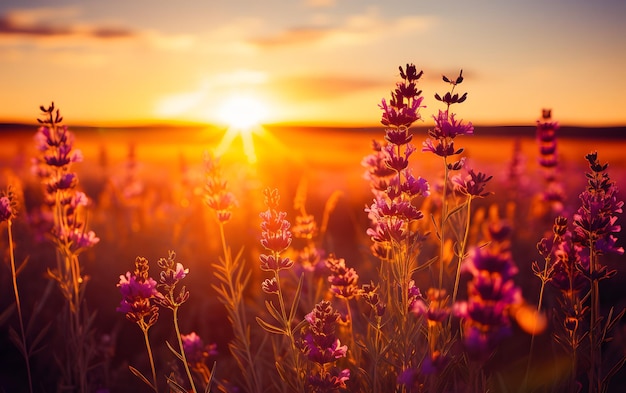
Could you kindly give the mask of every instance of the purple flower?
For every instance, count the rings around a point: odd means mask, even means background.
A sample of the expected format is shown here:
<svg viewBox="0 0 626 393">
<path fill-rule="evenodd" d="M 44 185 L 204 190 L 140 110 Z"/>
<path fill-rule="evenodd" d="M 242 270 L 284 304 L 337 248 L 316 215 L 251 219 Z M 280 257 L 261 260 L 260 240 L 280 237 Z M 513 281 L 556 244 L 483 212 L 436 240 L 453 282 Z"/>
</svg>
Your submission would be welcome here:
<svg viewBox="0 0 626 393">
<path fill-rule="evenodd" d="M 590 248 L 594 247 L 596 252 L 604 253 L 608 252 L 623 255 L 624 249 L 616 247 L 614 236 L 612 235 L 621 231 L 621 227 L 616 224 L 618 214 L 622 213 L 624 202 L 617 199 L 617 187 L 606 172 L 608 165 L 599 163 L 597 159 L 597 152 L 586 155 L 591 171 L 587 174 L 588 184 L 586 189 L 580 196 L 581 206 L 574 215 L 574 242 L 584 247 Z M 598 242 L 601 248 L 597 248 Z"/>
<path fill-rule="evenodd" d="M 261 268 L 264 270 L 271 270 L 276 271 L 289 268 L 293 265 L 293 262 L 287 258 L 280 258 L 279 254 L 284 251 L 290 246 L 292 239 L 292 234 L 290 230 L 290 223 L 286 219 L 286 213 L 277 211 L 279 198 L 278 191 L 266 189 L 264 192 L 266 207 L 269 209 L 259 214 L 262 220 L 261 225 L 261 244 L 271 254 L 261 254 L 260 258 L 261 262 Z"/>
<path fill-rule="evenodd" d="M 359 290 L 357 282 L 359 277 L 355 270 L 352 268 L 347 268 L 345 264 L 344 258 L 338 259 L 331 255 L 326 261 L 326 266 L 330 269 L 330 274 L 328 277 L 328 281 L 331 286 L 331 291 L 337 296 L 342 298 L 349 299 L 357 295 Z"/>
<path fill-rule="evenodd" d="M 336 326 L 340 316 L 332 307 L 330 302 L 323 300 L 316 305 L 313 311 L 305 316 L 305 320 L 309 323 L 303 329 L 303 337 L 301 347 L 308 359 L 322 365 L 328 363 L 332 362 L 339 358 L 345 357 L 347 352 L 347 346 L 341 344 L 335 333 Z"/>
<path fill-rule="evenodd" d="M 262 289 L 265 293 L 270 294 L 277 294 L 279 293 L 279 289 L 277 281 L 275 277 L 271 277 L 273 278 L 265 279 L 262 283 Z"/>
<path fill-rule="evenodd" d="M 188 362 L 193 365 L 204 363 L 207 358 L 217 355 L 216 344 L 205 345 L 202 339 L 194 331 L 189 334 L 181 334 L 181 339 L 185 355 Z"/>
<path fill-rule="evenodd" d="M 156 281 L 148 276 L 148 262 L 145 258 L 137 257 L 135 264 L 136 267 L 134 273 L 128 272 L 125 275 L 121 275 L 117 286 L 123 298 L 115 311 L 125 313 L 127 318 L 132 321 L 140 324 L 142 328 L 151 326 L 155 323 L 158 317 L 158 308 L 151 304 L 151 299 L 155 298 L 158 294 Z M 145 320 L 146 316 L 148 319 L 147 323 Z"/>
<path fill-rule="evenodd" d="M 0 222 L 7 221 L 15 217 L 16 213 L 16 206 L 15 195 L 10 185 L 7 190 L 0 195 Z"/>
<path fill-rule="evenodd" d="M 472 123 L 463 124 L 462 120 L 458 121 L 455 118 L 455 114 L 448 114 L 448 111 L 440 111 L 437 116 L 433 116 L 437 125 L 432 129 L 428 131 L 429 138 L 423 142 L 422 152 L 431 152 L 439 156 L 446 157 L 462 153 L 463 149 L 454 149 L 454 138 L 459 135 L 472 135 L 474 130 Z"/>
<path fill-rule="evenodd" d="M 189 293 L 184 286 L 178 294 L 174 294 L 175 287 L 181 280 L 185 278 L 189 271 L 189 269 L 184 268 L 182 264 L 175 261 L 176 255 L 174 251 L 169 251 L 167 258 L 161 258 L 156 262 L 161 269 L 159 283 L 159 287 L 163 288 L 165 294 L 159 294 L 158 299 L 159 303 L 164 307 L 172 309 L 181 305 L 189 298 Z"/>
<path fill-rule="evenodd" d="M 222 223 L 228 222 L 232 216 L 232 212 L 237 203 L 236 199 L 232 193 L 228 191 L 227 182 L 222 179 L 221 168 L 219 162 L 219 158 L 215 157 L 207 153 L 204 157 L 206 179 L 205 188 L 205 194 L 204 201 L 211 209 L 215 211 L 218 221 Z"/>
<path fill-rule="evenodd" d="M 457 191 L 462 194 L 472 197 L 485 197 L 491 194 L 489 192 L 484 192 L 487 182 L 492 179 L 493 176 L 488 176 L 480 172 L 475 173 L 473 169 L 470 169 L 467 176 L 463 177 L 460 175 L 455 176 L 451 179 Z"/>
</svg>

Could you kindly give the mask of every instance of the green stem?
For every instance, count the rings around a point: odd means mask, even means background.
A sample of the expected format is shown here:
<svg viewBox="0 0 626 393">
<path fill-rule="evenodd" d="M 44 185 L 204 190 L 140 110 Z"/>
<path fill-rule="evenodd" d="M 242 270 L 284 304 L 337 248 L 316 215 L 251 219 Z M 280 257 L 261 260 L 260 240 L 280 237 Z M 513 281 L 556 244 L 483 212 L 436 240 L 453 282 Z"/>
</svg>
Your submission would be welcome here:
<svg viewBox="0 0 626 393">
<path fill-rule="evenodd" d="M 467 204 L 467 211 L 465 231 L 463 241 L 460 248 L 458 258 L 458 263 L 456 273 L 454 288 L 453 290 L 452 305 L 454 305 L 457 297 L 460 278 L 460 274 L 461 266 L 465 252 L 468 236 L 470 229 L 470 223 L 471 205 L 472 197 L 468 195 Z"/>
<path fill-rule="evenodd" d="M 444 174 L 442 194 L 442 209 L 440 226 L 439 230 L 440 234 L 440 261 L 439 284 L 439 289 L 443 289 L 443 282 L 444 260 L 445 243 L 444 238 L 445 233 L 444 228 L 447 221 L 447 201 L 446 203 L 447 192 L 448 174 L 449 172 L 447 164 L 447 158 L 443 156 L 444 164 Z"/>
<path fill-rule="evenodd" d="M 12 221 L 9 217 L 8 222 L 8 233 L 10 258 L 13 286 L 16 302 L 16 306 L 18 313 L 20 328 L 22 343 L 27 370 L 29 388 L 29 392 L 33 393 L 31 370 L 30 366 L 29 353 L 26 342 L 26 338 L 19 294 L 18 290 L 16 269 L 15 264 L 14 248 L 12 232 Z"/>
<path fill-rule="evenodd" d="M 149 360 L 150 362 L 152 376 L 153 384 L 153 388 L 156 393 L 158 393 L 158 387 L 157 382 L 155 365 L 150 343 L 148 335 L 149 326 L 146 325 L 145 322 L 141 321 L 140 327 L 144 334 L 144 338 Z"/>
<path fill-rule="evenodd" d="M 597 262 L 597 256 L 594 249 L 595 244 L 591 241 L 590 248 L 590 262 L 591 292 L 590 297 L 591 305 L 590 310 L 591 316 L 589 336 L 590 342 L 590 359 L 589 382 L 589 392 L 591 393 L 600 391 L 600 381 L 599 374 L 601 343 L 597 343 L 598 338 L 597 334 L 597 322 L 600 314 L 599 295 L 599 289 L 598 280 L 593 276 L 598 269 Z"/>
<path fill-rule="evenodd" d="M 178 311 L 178 305 L 173 306 L 173 316 L 175 331 L 177 338 L 180 350 L 180 352 L 187 376 L 189 380 L 193 393 L 197 393 L 193 379 L 186 357 L 183 345 L 177 317 Z"/>
</svg>

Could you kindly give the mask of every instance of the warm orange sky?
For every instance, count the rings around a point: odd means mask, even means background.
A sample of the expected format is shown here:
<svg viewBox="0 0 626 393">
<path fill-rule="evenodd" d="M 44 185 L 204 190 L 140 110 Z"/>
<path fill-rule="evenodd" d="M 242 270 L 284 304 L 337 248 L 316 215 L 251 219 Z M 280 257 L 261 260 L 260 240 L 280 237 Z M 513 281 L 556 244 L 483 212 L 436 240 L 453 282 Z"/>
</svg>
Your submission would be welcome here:
<svg viewBox="0 0 626 393">
<path fill-rule="evenodd" d="M 554 118 L 565 125 L 626 125 L 626 78 L 622 77 L 626 66 L 626 2 L 622 0 L 439 1 L 311 0 L 254 0 L 158 2 L 143 0 L 80 1 L 10 0 L 0 4 L 0 121 L 35 121 L 39 105 L 54 101 L 63 111 L 67 124 L 115 124 L 221 120 L 222 104 L 233 95 L 246 95 L 264 103 L 263 121 L 363 125 L 375 125 L 381 116 L 377 106 L 398 81 L 398 66 L 411 61 L 426 72 L 421 86 L 428 108 L 422 112 L 427 120 L 440 106 L 432 94 L 446 91 L 440 79 L 442 73 L 454 77 L 462 67 L 466 78 L 460 90 L 470 92 L 467 102 L 455 109 L 461 117 L 476 124 L 534 124 L 544 106 L 552 108 Z"/>
</svg>

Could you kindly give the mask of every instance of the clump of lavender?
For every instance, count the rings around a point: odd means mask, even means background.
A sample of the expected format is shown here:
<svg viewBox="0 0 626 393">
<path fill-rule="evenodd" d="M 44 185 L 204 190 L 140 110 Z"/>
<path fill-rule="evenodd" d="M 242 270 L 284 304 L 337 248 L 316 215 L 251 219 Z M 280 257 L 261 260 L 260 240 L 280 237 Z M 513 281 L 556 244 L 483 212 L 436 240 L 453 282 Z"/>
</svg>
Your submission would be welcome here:
<svg viewBox="0 0 626 393">
<path fill-rule="evenodd" d="M 581 263 L 578 267 L 588 279 L 590 284 L 589 302 L 590 314 L 589 339 L 590 345 L 589 388 L 590 392 L 599 392 L 605 390 L 608 378 L 602 374 L 602 345 L 607 339 L 608 332 L 624 313 L 620 312 L 616 318 L 612 318 L 613 308 L 604 324 L 600 311 L 600 297 L 599 282 L 613 276 L 616 272 L 610 270 L 600 262 L 600 257 L 608 253 L 623 255 L 624 249 L 616 245 L 615 234 L 621 231 L 621 227 L 616 224 L 618 214 L 622 213 L 624 202 L 618 199 L 616 185 L 607 172 L 608 164 L 602 164 L 598 159 L 597 151 L 586 155 L 590 170 L 586 175 L 588 181 L 586 189 L 579 195 L 581 206 L 573 216 L 574 229 L 573 238 L 574 245 L 580 248 L 579 254 L 588 258 L 588 267 Z"/>
<path fill-rule="evenodd" d="M 63 119 L 53 103 L 48 107 L 40 106 L 44 118 L 37 119 L 41 125 L 35 137 L 39 154 L 34 161 L 34 171 L 39 176 L 44 187 L 45 200 L 52 213 L 53 222 L 51 236 L 57 251 L 57 268 L 48 272 L 49 277 L 56 281 L 67 302 L 69 327 L 63 332 L 66 336 L 68 363 L 65 372 L 68 384 L 84 393 L 88 388 L 87 374 L 90 366 L 88 342 L 90 331 L 87 327 L 88 317 L 84 315 L 84 294 L 87 278 L 83 273 L 78 254 L 92 247 L 99 242 L 99 238 L 86 227 L 85 208 L 88 204 L 88 197 L 77 189 L 78 177 L 72 170 L 72 164 L 82 161 L 81 151 L 74 148 L 74 135 L 62 124 Z"/>
<path fill-rule="evenodd" d="M 245 264 L 239 252 L 234 258 L 227 243 L 225 231 L 225 226 L 230 220 L 236 204 L 235 196 L 229 190 L 227 181 L 223 178 L 219 159 L 207 153 L 204 157 L 206 181 L 205 186 L 205 202 L 210 209 L 214 211 L 220 232 L 223 254 L 218 263 L 213 264 L 215 277 L 220 281 L 219 285 L 212 285 L 218 294 L 218 298 L 225 307 L 232 325 L 234 337 L 229 348 L 243 376 L 243 380 L 247 391 L 260 393 L 263 388 L 261 374 L 255 364 L 252 349 L 252 338 L 249 333 L 250 327 L 247 321 L 247 315 L 244 302 L 244 292 L 250 278 L 251 271 L 245 272 Z"/>
<path fill-rule="evenodd" d="M 539 164 L 543 169 L 545 181 L 546 185 L 542 193 L 542 201 L 547 204 L 552 214 L 558 215 L 563 213 L 565 199 L 562 182 L 559 177 L 558 169 L 557 132 L 559 128 L 559 122 L 551 121 L 551 109 L 542 109 L 542 120 L 537 120 L 536 137 L 539 149 Z"/>
<path fill-rule="evenodd" d="M 286 213 L 279 210 L 280 195 L 277 189 L 265 189 L 264 194 L 264 200 L 267 210 L 261 213 L 261 244 L 267 253 L 260 255 L 261 270 L 272 273 L 272 277 L 264 280 L 262 284 L 262 291 L 269 295 L 276 295 L 278 302 L 278 309 L 273 301 L 265 302 L 268 311 L 278 325 L 268 322 L 257 316 L 257 321 L 265 331 L 282 336 L 289 342 L 286 350 L 287 358 L 282 351 L 276 352 L 276 367 L 281 379 L 297 392 L 304 392 L 305 377 L 301 367 L 301 355 L 296 342 L 294 323 L 302 287 L 302 278 L 301 276 L 290 306 L 286 302 L 286 294 L 281 282 L 281 271 L 291 269 L 294 263 L 289 257 L 284 257 L 283 253 L 288 249 L 292 241 L 291 224 L 286 218 Z"/>
<path fill-rule="evenodd" d="M 32 377 L 31 373 L 30 358 L 31 353 L 27 345 L 26 338 L 26 330 L 24 326 L 24 320 L 18 287 L 17 278 L 18 273 L 16 268 L 12 227 L 13 221 L 17 214 L 17 202 L 15 193 L 10 185 L 5 192 L 4 190 L 0 196 L 0 223 L 7 222 L 8 243 L 9 249 L 12 282 L 15 299 L 15 303 L 18 315 L 20 330 L 19 339 L 14 340 L 25 359 L 28 382 L 29 392 L 33 393 Z"/>
<path fill-rule="evenodd" d="M 362 298 L 372 306 L 373 314 L 369 331 L 373 328 L 373 338 L 368 336 L 368 342 L 364 343 L 368 356 L 373 359 L 371 391 L 393 388 L 397 385 L 397 375 L 417 362 L 415 347 L 419 344 L 412 339 L 419 328 L 411 321 L 410 314 L 412 275 L 418 268 L 418 258 L 424 238 L 419 222 L 424 216 L 415 205 L 416 201 L 430 194 L 429 183 L 424 179 L 414 175 L 410 166 L 410 158 L 417 148 L 411 143 L 413 136 L 409 128 L 421 118 L 419 111 L 422 106 L 423 98 L 416 85 L 424 73 L 411 64 L 407 64 L 406 68 L 399 67 L 402 81 L 397 83 L 389 101 L 383 99 L 379 106 L 383 110 L 381 123 L 386 127 L 384 141 L 373 143 L 374 152 L 362 161 L 367 170 L 365 176 L 369 181 L 375 200 L 366 210 L 371 224 L 367 231 L 373 243 L 371 249 L 373 254 L 381 260 L 380 273 L 380 283 L 363 287 Z M 399 340 L 387 341 L 390 336 L 399 337 Z M 390 320 L 383 321 L 383 315 Z"/>
<path fill-rule="evenodd" d="M 152 382 L 150 382 L 138 370 L 131 366 L 128 367 L 131 371 L 156 392 L 158 392 L 158 388 L 154 360 L 148 334 L 149 329 L 157 322 L 159 314 L 157 306 L 153 303 L 159 295 L 157 289 L 157 283 L 153 278 L 149 277 L 149 265 L 147 260 L 142 257 L 137 257 L 135 263 L 135 270 L 120 276 L 120 280 L 117 285 L 123 298 L 116 311 L 124 313 L 127 319 L 137 324 L 142 331 L 150 363 L 152 375 Z"/>
<path fill-rule="evenodd" d="M 335 364 L 338 359 L 345 358 L 348 350 L 347 345 L 342 345 L 336 334 L 336 327 L 341 315 L 333 309 L 330 302 L 323 300 L 315 306 L 314 310 L 305 316 L 306 324 L 302 329 L 302 336 L 301 349 L 304 354 L 311 364 L 307 379 L 307 391 L 323 393 L 335 392 L 347 388 L 346 384 L 350 376 L 350 369 L 338 369 Z"/>
</svg>

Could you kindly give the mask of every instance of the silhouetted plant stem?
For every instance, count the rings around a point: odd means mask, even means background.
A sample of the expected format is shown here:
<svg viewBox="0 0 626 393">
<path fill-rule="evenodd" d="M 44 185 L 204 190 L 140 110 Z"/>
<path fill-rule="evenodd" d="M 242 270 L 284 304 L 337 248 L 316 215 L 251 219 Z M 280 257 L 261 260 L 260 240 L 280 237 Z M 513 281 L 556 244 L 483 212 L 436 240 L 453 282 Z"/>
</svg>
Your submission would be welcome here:
<svg viewBox="0 0 626 393">
<path fill-rule="evenodd" d="M 158 393 L 158 389 L 156 373 L 154 359 L 148 335 L 149 327 L 143 320 L 139 324 L 144 336 L 144 339 L 148 356 L 150 362 L 153 385 L 154 393 Z"/>
<path fill-rule="evenodd" d="M 179 328 L 178 317 L 178 310 L 179 306 L 174 304 L 173 311 L 173 316 L 175 331 L 180 350 L 180 353 L 184 367 L 192 389 L 192 392 L 197 393 L 197 392 L 189 366 L 186 357 L 182 341 L 181 333 Z"/>
<path fill-rule="evenodd" d="M 13 239 L 12 230 L 12 221 L 9 217 L 7 221 L 8 227 L 7 226 L 8 235 L 12 280 L 20 328 L 20 332 L 22 343 L 22 348 L 26 364 L 28 381 L 29 392 L 33 392 L 30 362 L 30 354 L 27 346 L 20 298 L 18 289 L 17 278 L 17 273 L 15 265 L 15 260 Z"/>
</svg>

